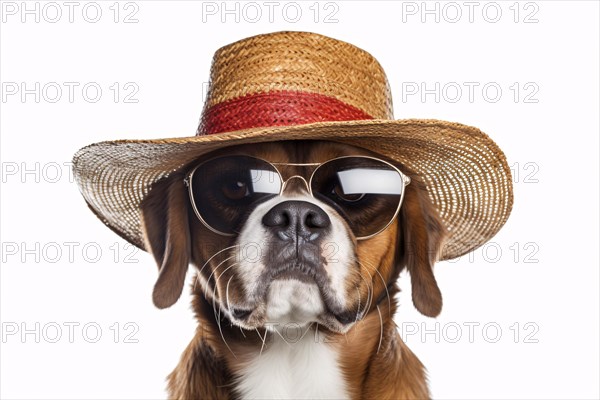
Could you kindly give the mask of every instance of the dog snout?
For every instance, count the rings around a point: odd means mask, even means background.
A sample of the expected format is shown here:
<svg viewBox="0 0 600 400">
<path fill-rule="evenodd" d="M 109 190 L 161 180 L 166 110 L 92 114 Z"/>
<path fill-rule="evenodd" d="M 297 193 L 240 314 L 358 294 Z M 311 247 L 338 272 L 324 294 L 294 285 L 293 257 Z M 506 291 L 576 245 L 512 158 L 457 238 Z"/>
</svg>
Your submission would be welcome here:
<svg viewBox="0 0 600 400">
<path fill-rule="evenodd" d="M 262 219 L 263 225 L 273 232 L 280 240 L 293 242 L 300 238 L 306 241 L 314 241 L 327 231 L 331 225 L 331 220 L 325 211 L 318 206 L 312 203 L 304 201 L 285 201 L 276 205 L 267 212 Z"/>
</svg>

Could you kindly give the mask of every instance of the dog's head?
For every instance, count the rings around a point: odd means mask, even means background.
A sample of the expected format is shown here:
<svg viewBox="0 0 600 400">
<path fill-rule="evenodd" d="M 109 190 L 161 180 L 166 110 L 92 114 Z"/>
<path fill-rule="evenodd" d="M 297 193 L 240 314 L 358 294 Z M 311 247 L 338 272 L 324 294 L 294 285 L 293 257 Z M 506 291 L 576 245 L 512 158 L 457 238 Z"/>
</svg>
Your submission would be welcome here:
<svg viewBox="0 0 600 400">
<path fill-rule="evenodd" d="M 428 316 L 436 316 L 441 310 L 442 300 L 432 269 L 443 243 L 444 228 L 420 179 L 400 165 L 394 166 L 412 179 L 405 187 L 400 211 L 388 209 L 394 205 L 380 199 L 367 199 L 357 193 L 342 198 L 351 205 L 343 208 L 312 191 L 311 173 L 320 163 L 349 156 L 379 157 L 369 151 L 344 144 L 316 141 L 289 141 L 230 147 L 211 154 L 154 185 L 141 207 L 146 244 L 159 265 L 159 276 L 154 288 L 153 299 L 156 307 L 163 308 L 173 305 L 181 294 L 189 263 L 198 268 L 197 281 L 208 300 L 213 302 L 234 324 L 250 329 L 291 322 L 302 324 L 317 322 L 335 332 L 345 332 L 390 293 L 401 270 L 406 267 L 411 274 L 413 303 L 419 311 Z M 267 161 L 277 168 L 278 188 L 269 195 L 243 203 L 248 194 L 247 183 L 222 174 L 223 169 L 236 170 L 234 165 L 227 166 L 228 155 L 245 156 Z M 194 191 L 204 201 L 200 206 L 194 200 Z M 324 190 L 340 195 L 334 185 Z M 382 227 L 378 232 L 368 232 L 371 227 Z M 200 173 L 193 169 L 202 164 Z"/>
</svg>

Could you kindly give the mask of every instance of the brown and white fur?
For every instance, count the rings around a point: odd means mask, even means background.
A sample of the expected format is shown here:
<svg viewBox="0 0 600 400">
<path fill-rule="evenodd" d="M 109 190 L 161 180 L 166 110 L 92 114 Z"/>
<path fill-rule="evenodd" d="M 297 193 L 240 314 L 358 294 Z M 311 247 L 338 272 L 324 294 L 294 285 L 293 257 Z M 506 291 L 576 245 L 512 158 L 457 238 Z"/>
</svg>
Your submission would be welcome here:
<svg viewBox="0 0 600 400">
<path fill-rule="evenodd" d="M 413 304 L 422 314 L 433 317 L 438 315 L 442 306 L 442 298 L 432 270 L 444 241 L 444 229 L 420 178 L 399 165 L 397 166 L 413 180 L 406 188 L 403 205 L 396 220 L 381 233 L 369 239 L 357 241 L 339 214 L 326 204 L 307 195 L 301 185 L 288 185 L 283 194 L 256 207 L 249 215 L 240 234 L 233 237 L 222 236 L 208 230 L 193 212 L 184 181 L 186 168 L 157 183 L 142 204 L 143 227 L 147 245 L 159 265 L 159 276 L 153 291 L 154 304 L 160 308 L 170 307 L 180 297 L 189 263 L 197 268 L 197 277 L 192 286 L 193 306 L 198 322 L 196 334 L 168 379 L 169 397 L 176 399 L 292 398 L 408 399 L 429 397 L 424 366 L 401 340 L 393 319 L 396 310 L 397 276 L 406 267 L 411 276 Z M 280 202 L 291 199 L 313 203 L 325 211 L 332 221 L 327 240 L 320 241 L 320 280 L 300 279 L 292 274 L 272 275 L 268 271 L 280 267 L 281 257 L 269 256 L 269 233 L 260 222 L 265 213 Z M 318 141 L 292 141 L 230 147 L 211 154 L 247 154 L 274 162 L 315 163 L 346 155 L 375 155 L 363 149 L 344 144 Z M 234 310 L 248 310 L 242 319 Z"/>
</svg>

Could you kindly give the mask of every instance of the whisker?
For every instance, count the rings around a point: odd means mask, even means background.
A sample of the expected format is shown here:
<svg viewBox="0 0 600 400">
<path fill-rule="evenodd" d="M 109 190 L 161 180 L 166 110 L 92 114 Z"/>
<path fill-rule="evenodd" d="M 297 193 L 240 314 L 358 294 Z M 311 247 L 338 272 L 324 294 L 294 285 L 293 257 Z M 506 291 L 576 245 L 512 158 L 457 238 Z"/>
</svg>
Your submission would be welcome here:
<svg viewBox="0 0 600 400">
<path fill-rule="evenodd" d="M 377 274 L 379 275 L 386 292 L 386 295 L 388 303 L 388 316 L 391 316 L 391 300 L 387 284 L 378 269 L 376 269 Z"/>
<path fill-rule="evenodd" d="M 360 310 L 361 302 L 361 298 L 360 291 L 358 287 L 358 285 L 356 288 L 358 300 L 357 310 Z M 355 322 L 358 321 L 359 315 L 358 311 L 355 320 Z"/>
<path fill-rule="evenodd" d="M 225 248 L 220 250 L 212 255 L 203 265 L 198 271 L 196 277 L 196 281 L 195 279 L 193 290 L 195 291 L 198 280 L 198 278 L 201 274 L 204 268 L 208 265 L 210 261 L 218 255 L 226 251 L 240 246 L 241 245 L 237 244 Z"/>
<path fill-rule="evenodd" d="M 237 264 L 236 262 L 225 269 L 219 276 L 215 275 L 215 286 L 213 290 L 212 302 L 213 306 L 213 310 L 217 323 L 221 337 L 224 343 L 231 353 L 237 360 L 237 357 L 228 344 L 224 336 L 221 324 L 221 306 L 219 302 L 218 316 L 217 313 L 215 301 L 217 297 L 216 292 L 218 285 L 218 280 L 222 277 L 225 272 Z M 213 272 L 213 275 L 218 268 L 218 265 Z"/>
<path fill-rule="evenodd" d="M 267 336 L 267 328 L 265 328 L 264 338 L 263 339 L 262 344 L 259 355 L 260 356 L 262 355 L 263 349 L 264 349 Z M 258 330 L 257 331 L 258 333 Z"/>
<path fill-rule="evenodd" d="M 363 275 L 359 271 L 359 275 L 363 280 L 367 287 L 367 300 L 365 304 L 365 307 L 361 312 L 360 307 L 360 302 L 361 298 L 360 291 L 358 287 L 356 287 L 358 296 L 358 301 L 359 305 L 358 306 L 357 317 L 354 321 L 360 323 L 365 322 L 362 320 L 358 320 L 359 314 L 363 318 L 367 313 L 370 302 L 370 298 L 372 297 L 371 288 L 371 284 L 365 279 Z M 358 332 L 355 328 L 352 340 L 355 339 Z M 347 336 L 346 339 L 347 341 Z"/>
<path fill-rule="evenodd" d="M 382 344 L 383 334 L 383 325 L 382 316 L 378 305 L 376 306 L 378 311 L 380 323 L 380 335 L 378 347 L 377 351 L 377 355 L 379 352 Z"/>
<path fill-rule="evenodd" d="M 391 314 L 391 297 L 388 288 L 388 286 L 384 278 L 377 267 L 373 264 L 365 261 L 364 263 L 367 265 L 372 267 L 376 272 L 378 274 L 383 286 L 386 293 L 386 297 L 388 302 L 388 316 L 392 315 Z"/>
<path fill-rule="evenodd" d="M 230 249 L 232 249 L 240 246 L 239 244 L 235 244 L 235 245 L 230 246 L 222 249 L 212 255 L 203 265 L 199 270 L 200 273 L 212 259 L 221 253 Z"/>
<path fill-rule="evenodd" d="M 213 302 L 213 310 L 215 314 L 215 318 L 217 318 L 220 322 L 220 318 L 221 306 L 219 302 L 219 306 L 218 319 L 217 317 L 217 313 L 215 303 L 215 299 L 219 296 L 216 296 L 216 291 L 218 287 L 218 282 L 225 272 L 236 265 L 238 263 L 234 263 L 227 267 L 218 277 L 215 273 L 215 286 L 213 290 L 212 298 Z M 213 275 L 218 269 L 218 268 L 222 263 L 217 266 L 213 272 Z"/>
<path fill-rule="evenodd" d="M 366 282 L 368 291 L 367 298 L 367 300 L 363 314 L 371 308 L 372 303 L 374 295 L 373 284 L 373 278 L 371 274 L 369 272 L 367 268 L 364 269 L 371 279 L 369 280 L 371 281 L 367 281 L 362 274 L 361 272 L 360 274 L 361 278 Z M 361 266 L 366 266 L 363 262 L 359 261 L 358 261 Z"/>
<path fill-rule="evenodd" d="M 214 303 L 214 299 L 219 296 L 215 296 L 216 292 L 216 290 L 218 287 L 218 282 L 225 272 L 236 265 L 237 265 L 237 263 L 233 263 L 228 267 L 218 276 L 215 274 L 215 286 L 213 290 L 213 305 Z M 220 316 L 220 312 L 221 308 L 219 305 L 219 318 Z M 218 267 L 212 272 L 214 273 L 218 268 Z M 230 277 L 233 278 L 233 277 L 234 276 Z M 217 311 L 215 310 L 214 310 L 215 312 Z"/>
<path fill-rule="evenodd" d="M 225 263 L 232 258 L 236 257 L 234 256 L 230 256 L 232 257 L 229 257 L 218 264 L 209 276 L 207 280 L 207 285 L 210 285 L 210 280 L 214 274 L 218 271 L 219 267 Z M 217 285 L 217 279 L 215 274 L 215 289 Z M 205 295 L 208 296 L 208 291 L 207 293 L 205 289 Z M 235 263 L 231 265 L 237 265 L 237 263 Z M 214 290 L 213 293 L 214 295 Z"/>
<path fill-rule="evenodd" d="M 375 265 L 366 261 L 365 262 L 365 263 L 372 267 L 379 276 L 386 292 L 386 296 L 388 301 L 388 316 L 392 315 L 391 314 L 391 300 L 387 284 L 379 270 Z"/>
<path fill-rule="evenodd" d="M 226 306 L 229 313 L 232 314 L 230 306 L 229 297 L 229 286 L 234 276 L 232 275 L 229 279 L 226 286 Z"/>
</svg>

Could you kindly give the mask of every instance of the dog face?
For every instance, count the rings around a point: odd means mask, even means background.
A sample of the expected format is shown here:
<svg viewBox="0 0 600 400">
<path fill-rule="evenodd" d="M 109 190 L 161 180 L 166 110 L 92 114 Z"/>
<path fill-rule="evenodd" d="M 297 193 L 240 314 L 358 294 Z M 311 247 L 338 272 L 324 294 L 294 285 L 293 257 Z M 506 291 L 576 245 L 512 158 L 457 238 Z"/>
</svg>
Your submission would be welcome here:
<svg viewBox="0 0 600 400">
<path fill-rule="evenodd" d="M 160 272 L 153 294 L 155 304 L 161 308 L 171 306 L 181 294 L 188 263 L 192 263 L 198 271 L 196 284 L 201 286 L 207 299 L 214 303 L 215 310 L 226 315 L 231 322 L 247 329 L 273 328 L 291 321 L 301 325 L 317 322 L 334 332 L 346 332 L 394 288 L 395 281 L 402 268 L 407 267 L 412 276 L 413 302 L 422 313 L 431 316 L 437 315 L 441 308 L 441 296 L 431 270 L 443 243 L 443 228 L 422 184 L 416 176 L 398 166 L 406 174 L 411 175 L 412 183 L 405 188 L 404 201 L 397 218 L 376 235 L 358 239 L 348 215 L 330 203 L 310 193 L 308 182 L 312 165 L 347 156 L 378 156 L 363 149 L 344 144 L 316 141 L 291 141 L 230 147 L 207 155 L 196 163 L 156 184 L 142 204 L 142 218 L 147 247 L 153 254 L 159 266 Z M 247 206 L 242 214 L 235 205 L 228 205 L 226 199 L 242 197 L 248 190 L 241 182 L 210 182 L 218 173 L 204 173 L 201 185 L 219 183 L 227 198 L 204 196 L 203 208 L 235 221 L 235 234 L 226 235 L 214 228 L 196 215 L 184 179 L 192 167 L 204 161 L 235 154 L 266 160 L 276 165 L 285 183 L 279 192 Z M 362 205 L 357 203 L 352 221 L 361 221 L 365 224 L 390 213 L 385 202 Z"/>
</svg>

